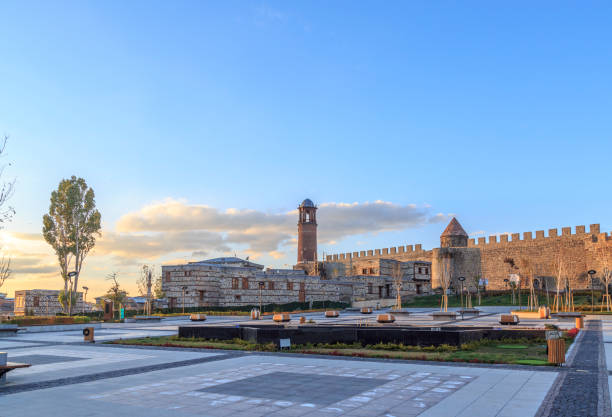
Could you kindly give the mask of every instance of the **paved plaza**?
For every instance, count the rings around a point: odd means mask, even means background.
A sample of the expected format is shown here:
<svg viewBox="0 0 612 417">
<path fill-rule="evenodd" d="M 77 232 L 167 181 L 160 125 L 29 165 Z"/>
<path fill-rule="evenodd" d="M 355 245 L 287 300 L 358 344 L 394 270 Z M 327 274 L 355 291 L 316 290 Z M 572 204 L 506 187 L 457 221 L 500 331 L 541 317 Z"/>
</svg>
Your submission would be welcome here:
<svg viewBox="0 0 612 417">
<path fill-rule="evenodd" d="M 612 317 L 592 316 L 570 351 L 567 366 L 561 368 L 407 361 L 311 356 L 298 354 L 164 348 L 83 343 L 80 331 L 22 333 L 0 339 L 0 350 L 8 352 L 9 361 L 32 363 L 32 367 L 9 372 L 7 384 L 0 387 L 0 416 L 30 416 L 51 415 L 74 416 L 236 416 L 240 417 L 287 416 L 387 416 L 610 416 L 610 373 L 612 369 Z M 152 323 L 103 324 L 96 332 L 96 341 L 176 334 L 179 325 L 186 325 L 188 321 L 178 319 Z M 484 308 L 482 316 L 459 323 L 491 326 L 508 307 Z M 427 315 L 434 309 L 416 309 L 407 320 L 412 324 L 438 325 Z M 210 317 L 206 324 L 237 324 L 246 320 L 240 317 Z M 343 313 L 336 321 L 347 323 L 362 321 L 363 317 L 356 313 Z M 326 322 L 320 312 L 307 315 L 319 322 Z"/>
</svg>

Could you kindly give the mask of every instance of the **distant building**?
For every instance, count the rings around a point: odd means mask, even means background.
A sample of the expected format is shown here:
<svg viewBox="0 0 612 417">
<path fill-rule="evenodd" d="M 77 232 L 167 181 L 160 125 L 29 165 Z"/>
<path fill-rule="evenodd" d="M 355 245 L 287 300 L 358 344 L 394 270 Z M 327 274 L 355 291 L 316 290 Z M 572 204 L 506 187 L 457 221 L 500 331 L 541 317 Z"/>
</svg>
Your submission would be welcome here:
<svg viewBox="0 0 612 417">
<path fill-rule="evenodd" d="M 31 290 L 15 291 L 14 316 L 21 316 L 32 315 L 41 316 L 54 315 L 65 312 L 60 303 L 58 297 L 61 291 L 57 290 L 48 290 L 35 289 Z M 76 304 L 73 308 L 73 313 L 76 314 L 83 311 L 84 306 L 83 299 L 83 293 L 77 291 L 76 296 Z"/>
<path fill-rule="evenodd" d="M 320 301 L 333 301 L 351 303 L 358 301 L 395 300 L 395 289 L 392 270 L 399 264 L 402 272 L 402 297 L 431 293 L 431 261 L 400 261 L 389 259 L 376 259 L 354 262 L 348 261 L 322 262 L 317 260 L 317 236 L 316 207 L 310 199 L 306 199 L 299 205 L 297 263 L 293 269 L 264 269 L 263 265 L 235 257 L 224 257 L 177 265 L 162 266 L 162 289 L 166 294 L 169 308 L 193 307 L 258 305 L 261 299 L 261 304 Z"/>
<path fill-rule="evenodd" d="M 0 315 L 5 316 L 9 315 L 13 315 L 14 305 L 14 299 L 12 298 L 7 298 L 5 293 L 0 293 Z"/>
</svg>

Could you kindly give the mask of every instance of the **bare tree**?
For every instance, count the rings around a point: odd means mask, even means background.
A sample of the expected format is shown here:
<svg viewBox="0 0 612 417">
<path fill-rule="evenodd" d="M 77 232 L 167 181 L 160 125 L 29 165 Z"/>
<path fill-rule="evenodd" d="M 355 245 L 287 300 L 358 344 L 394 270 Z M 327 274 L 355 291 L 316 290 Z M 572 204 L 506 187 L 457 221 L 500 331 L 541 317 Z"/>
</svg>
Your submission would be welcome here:
<svg viewBox="0 0 612 417">
<path fill-rule="evenodd" d="M 603 312 L 604 305 L 605 303 L 606 311 L 611 311 L 612 305 L 610 298 L 609 291 L 609 287 L 612 282 L 612 271 L 610 267 L 609 251 L 608 247 L 602 244 L 598 251 L 599 258 L 601 259 L 601 264 L 600 279 L 605 288 L 605 293 L 602 298 L 602 302 L 601 309 Z"/>
<path fill-rule="evenodd" d="M 403 271 L 402 267 L 401 262 L 397 261 L 393 266 L 392 273 L 393 282 L 396 294 L 396 301 L 395 310 L 401 310 L 402 306 L 401 292 L 403 283 Z"/>
<path fill-rule="evenodd" d="M 534 284 L 535 266 L 533 262 L 530 258 L 526 257 L 521 257 L 519 260 L 519 266 L 520 274 L 525 280 L 528 286 L 529 286 L 530 294 L 528 298 L 528 308 L 530 311 L 537 310 L 539 305 L 537 296 L 535 292 Z"/>
<path fill-rule="evenodd" d="M 555 282 L 555 290 L 556 290 L 553 302 L 552 310 L 555 312 L 559 312 L 563 308 L 561 295 L 561 291 L 565 288 L 566 272 L 565 273 L 566 266 L 563 255 L 562 251 L 559 251 L 556 256 L 552 264 L 553 278 Z"/>
<path fill-rule="evenodd" d="M 137 282 L 139 293 L 142 296 L 146 298 L 146 302 L 144 314 L 150 315 L 151 313 L 152 292 L 151 291 L 153 284 L 152 276 L 154 267 L 151 265 L 143 265 L 141 270 L 141 274 Z"/>
<path fill-rule="evenodd" d="M 112 284 L 106 295 L 106 297 L 111 299 L 113 301 L 113 305 L 116 307 L 122 304 L 126 301 L 127 297 L 127 292 L 121 289 L 118 279 L 118 272 L 113 272 L 107 275 L 106 280 L 112 281 Z"/>
<path fill-rule="evenodd" d="M 11 274 L 10 265 L 10 258 L 1 257 L 3 258 L 0 261 L 0 287 L 1 289 L 6 280 L 10 278 L 10 272 Z"/>
<path fill-rule="evenodd" d="M 13 194 L 14 188 L 15 180 L 4 182 L 0 185 L 0 229 L 4 229 L 4 224 L 11 221 L 16 211 L 12 207 L 8 205 L 8 201 Z M 1 289 L 6 280 L 10 278 L 11 271 L 10 266 L 11 261 L 9 257 L 2 256 L 0 260 L 0 287 Z M 8 139 L 8 136 L 4 136 L 3 140 L 0 141 L 0 158 L 6 155 L 6 147 Z M 0 178 L 1 178 L 7 165 L 2 165 L 0 168 Z"/>
<path fill-rule="evenodd" d="M 516 304 L 515 290 L 517 286 L 517 281 L 516 283 L 512 276 L 516 276 L 515 273 L 518 268 L 515 263 L 514 258 L 510 257 L 505 257 L 503 262 L 507 265 L 509 277 L 509 284 L 512 290 L 512 305 Z M 519 294 L 519 307 L 520 305 L 520 292 Z"/>
<path fill-rule="evenodd" d="M 448 290 L 450 286 L 451 282 L 452 267 L 451 262 L 451 253 L 441 253 L 440 272 L 440 283 L 443 289 L 443 293 L 441 303 L 441 311 L 447 312 L 448 307 Z"/>
</svg>

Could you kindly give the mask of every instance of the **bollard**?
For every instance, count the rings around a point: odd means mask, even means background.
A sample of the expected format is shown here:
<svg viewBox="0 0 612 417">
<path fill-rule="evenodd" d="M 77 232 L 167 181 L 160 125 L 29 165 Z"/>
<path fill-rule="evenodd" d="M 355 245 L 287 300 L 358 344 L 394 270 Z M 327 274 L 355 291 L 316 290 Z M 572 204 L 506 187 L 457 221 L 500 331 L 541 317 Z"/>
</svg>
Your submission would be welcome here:
<svg viewBox="0 0 612 417">
<path fill-rule="evenodd" d="M 575 327 L 578 329 L 582 329 L 584 326 L 584 318 L 582 317 L 576 317 L 575 322 Z"/>
</svg>

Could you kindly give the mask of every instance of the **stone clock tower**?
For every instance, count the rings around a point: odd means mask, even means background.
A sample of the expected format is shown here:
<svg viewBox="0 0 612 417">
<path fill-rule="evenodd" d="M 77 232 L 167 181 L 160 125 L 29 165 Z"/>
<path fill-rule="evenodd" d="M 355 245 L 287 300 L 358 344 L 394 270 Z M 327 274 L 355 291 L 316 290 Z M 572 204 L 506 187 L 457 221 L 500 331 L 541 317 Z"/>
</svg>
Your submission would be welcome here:
<svg viewBox="0 0 612 417">
<path fill-rule="evenodd" d="M 310 199 L 306 199 L 299 205 L 298 238 L 298 253 L 297 262 L 302 263 L 317 262 L 317 232 L 316 211 L 317 209 L 314 204 Z"/>
</svg>

